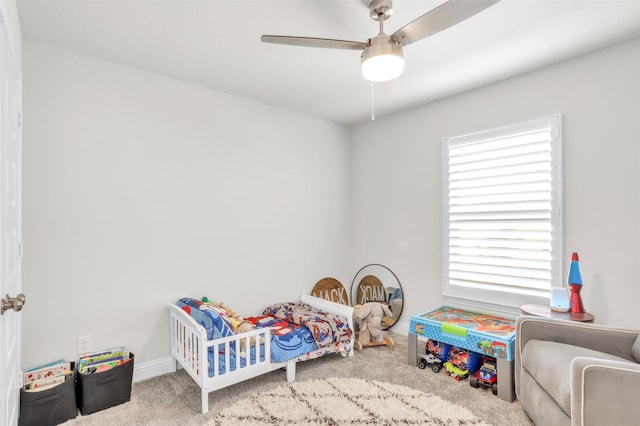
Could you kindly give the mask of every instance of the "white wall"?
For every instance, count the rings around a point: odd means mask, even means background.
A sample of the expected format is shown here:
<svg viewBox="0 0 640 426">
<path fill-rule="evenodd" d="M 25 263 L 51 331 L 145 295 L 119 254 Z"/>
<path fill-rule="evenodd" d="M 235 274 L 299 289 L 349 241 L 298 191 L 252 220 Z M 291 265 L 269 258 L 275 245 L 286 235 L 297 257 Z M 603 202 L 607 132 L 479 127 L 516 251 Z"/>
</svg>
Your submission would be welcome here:
<svg viewBox="0 0 640 426">
<path fill-rule="evenodd" d="M 23 287 L 30 300 L 23 313 L 23 367 L 58 357 L 75 358 L 77 335 L 92 334 L 94 348 L 124 344 L 137 353 L 137 362 L 150 362 L 168 355 L 166 302 L 185 295 L 208 296 L 226 302 L 242 312 L 254 313 L 270 302 L 296 297 L 324 276 L 335 276 L 348 287 L 356 271 L 367 263 L 382 263 L 393 270 L 404 285 L 407 303 L 401 321 L 406 325 L 411 315 L 440 304 L 442 268 L 442 138 L 513 123 L 553 113 L 564 114 L 565 267 L 571 251 L 579 251 L 584 281 L 583 303 L 600 323 L 640 327 L 636 309 L 640 296 L 640 227 L 637 223 L 640 213 L 640 39 L 357 127 L 349 130 L 331 123 L 159 77 L 27 40 L 24 44 L 24 183 L 23 228 L 25 247 Z"/>
<path fill-rule="evenodd" d="M 23 368 L 59 357 L 76 358 L 76 337 L 91 334 L 94 349 L 126 344 L 136 355 L 137 364 L 169 356 L 167 303 L 183 296 L 204 296 L 227 303 L 241 313 L 256 314 L 269 303 L 298 298 L 323 277 L 332 276 L 344 282 L 352 279 L 346 263 L 349 208 L 349 129 L 328 122 L 141 72 L 25 39 L 24 46 L 24 182 L 23 223 L 25 248 L 23 286 L 29 301 L 23 312 Z"/>
<path fill-rule="evenodd" d="M 579 252 L 584 283 L 582 294 L 585 308 L 596 316 L 596 322 L 640 328 L 640 316 L 637 312 L 640 293 L 640 39 L 408 111 L 354 128 L 352 139 L 353 226 L 352 241 L 355 266 L 373 262 L 384 263 L 397 274 L 405 289 L 406 303 L 401 322 L 408 323 L 410 316 L 442 303 L 442 139 L 562 112 L 564 123 L 564 264 L 567 271 L 572 250 Z"/>
</svg>

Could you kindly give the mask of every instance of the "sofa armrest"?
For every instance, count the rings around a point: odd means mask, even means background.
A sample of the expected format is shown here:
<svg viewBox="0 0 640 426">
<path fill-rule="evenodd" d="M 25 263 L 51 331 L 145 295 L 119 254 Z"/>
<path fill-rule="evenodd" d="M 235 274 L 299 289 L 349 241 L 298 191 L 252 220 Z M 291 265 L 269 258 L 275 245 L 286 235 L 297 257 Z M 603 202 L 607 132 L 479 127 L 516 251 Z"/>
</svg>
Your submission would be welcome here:
<svg viewBox="0 0 640 426">
<path fill-rule="evenodd" d="M 640 364 L 633 362 L 625 362 L 586 357 L 577 357 L 572 361 L 570 369 L 571 395 L 571 425 L 602 425 L 609 424 L 614 425 L 633 424 L 640 419 L 640 404 L 638 404 L 638 396 L 640 392 Z"/>
<path fill-rule="evenodd" d="M 631 352 L 632 346 L 640 331 L 618 328 L 604 325 L 530 316 L 521 316 L 516 319 L 515 378 L 516 391 L 519 389 L 522 350 L 528 341 L 533 339 L 549 341 L 574 345 L 614 355 L 635 362 Z"/>
<path fill-rule="evenodd" d="M 521 352 L 528 340 L 535 339 L 578 346 L 614 355 L 635 362 L 631 353 L 631 349 L 640 331 L 620 328 L 596 324 L 528 316 L 519 316 L 516 321 L 516 355 Z"/>
</svg>

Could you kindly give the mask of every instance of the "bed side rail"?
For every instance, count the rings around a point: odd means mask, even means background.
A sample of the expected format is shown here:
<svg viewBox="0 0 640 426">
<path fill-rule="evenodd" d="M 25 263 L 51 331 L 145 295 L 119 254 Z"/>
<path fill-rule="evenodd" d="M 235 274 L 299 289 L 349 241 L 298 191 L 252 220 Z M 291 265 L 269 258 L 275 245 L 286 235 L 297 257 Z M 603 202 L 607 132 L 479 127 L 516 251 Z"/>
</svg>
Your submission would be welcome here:
<svg viewBox="0 0 640 426">
<path fill-rule="evenodd" d="M 270 364 L 271 328 L 259 328 L 243 333 L 207 341 L 207 335 L 205 329 L 188 314 L 174 304 L 168 304 L 171 314 L 171 344 L 172 354 L 197 382 L 202 384 L 205 377 L 209 377 L 210 369 L 208 353 L 211 349 L 213 364 L 211 369 L 214 377 L 218 376 L 239 374 L 243 369 Z M 260 344 L 253 360 L 247 356 L 247 352 L 255 351 L 254 347 L 256 342 Z M 224 361 L 224 367 L 220 367 L 221 357 Z"/>
<path fill-rule="evenodd" d="M 242 370 L 261 365 L 270 364 L 270 360 L 271 328 L 257 328 L 248 332 L 208 341 L 205 345 L 212 350 L 213 367 L 212 370 L 213 376 L 241 374 Z M 224 359 L 224 367 L 220 367 L 221 359 Z M 255 354 L 253 360 L 250 355 L 252 350 Z"/>
</svg>

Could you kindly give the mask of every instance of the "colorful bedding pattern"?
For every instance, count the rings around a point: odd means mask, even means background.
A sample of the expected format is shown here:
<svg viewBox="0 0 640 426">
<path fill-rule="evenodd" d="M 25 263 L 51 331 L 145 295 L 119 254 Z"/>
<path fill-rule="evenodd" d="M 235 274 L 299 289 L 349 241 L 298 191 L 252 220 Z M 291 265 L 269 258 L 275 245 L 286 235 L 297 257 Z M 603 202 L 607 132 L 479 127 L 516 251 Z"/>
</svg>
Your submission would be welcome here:
<svg viewBox="0 0 640 426">
<path fill-rule="evenodd" d="M 317 345 L 320 348 L 327 346 L 335 342 L 339 342 L 350 340 L 353 332 L 348 325 L 337 316 L 320 310 L 307 304 L 295 303 L 289 302 L 274 304 L 264 310 L 263 314 L 275 317 L 291 323 L 304 326 L 310 330 Z"/>
<path fill-rule="evenodd" d="M 321 311 L 307 304 L 291 303 L 281 303 L 267 308 L 261 316 L 245 318 L 257 327 L 269 327 L 273 329 L 271 335 L 271 362 L 282 362 L 294 359 L 301 360 L 315 358 L 343 347 L 350 349 L 351 330 L 346 322 L 342 321 L 338 316 Z M 204 327 L 209 341 L 220 338 L 235 335 L 233 325 L 223 309 L 193 298 L 183 298 L 175 303 L 191 316 L 196 322 Z M 230 347 L 229 361 L 232 371 L 236 369 L 235 357 L 239 357 L 240 368 L 245 366 L 247 361 L 246 350 L 237 351 L 233 342 Z M 218 374 L 224 374 L 226 370 L 224 344 L 218 346 Z M 214 351 L 211 347 L 208 352 L 209 370 L 209 377 L 214 377 Z M 255 346 L 252 346 L 249 355 L 249 363 L 253 365 L 256 361 Z M 264 344 L 260 343 L 260 359 L 264 361 Z"/>
<path fill-rule="evenodd" d="M 195 321 L 204 327 L 207 333 L 208 340 L 212 340 L 218 338 L 230 336 L 235 334 L 233 326 L 225 311 L 212 305 L 193 298 L 182 298 L 175 304 L 179 307 L 188 312 Z"/>
<path fill-rule="evenodd" d="M 271 358 L 272 362 L 283 362 L 295 358 L 312 351 L 315 351 L 318 347 L 309 329 L 303 326 L 293 324 L 281 319 L 266 315 L 244 318 L 259 328 L 268 327 L 272 327 L 271 342 Z"/>
</svg>

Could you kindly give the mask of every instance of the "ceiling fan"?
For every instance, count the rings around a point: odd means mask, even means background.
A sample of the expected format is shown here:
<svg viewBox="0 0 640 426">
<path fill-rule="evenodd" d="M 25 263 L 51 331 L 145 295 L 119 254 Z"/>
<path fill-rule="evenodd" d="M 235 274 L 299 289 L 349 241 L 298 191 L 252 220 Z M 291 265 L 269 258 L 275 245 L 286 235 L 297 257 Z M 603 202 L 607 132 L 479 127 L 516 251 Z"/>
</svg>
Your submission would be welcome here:
<svg viewBox="0 0 640 426">
<path fill-rule="evenodd" d="M 384 33 L 383 22 L 393 14 L 392 0 L 374 0 L 369 3 L 370 17 L 374 20 L 379 21 L 379 33 L 365 42 L 295 36 L 261 35 L 261 42 L 299 46 L 341 49 L 362 50 L 361 59 L 363 76 L 369 81 L 386 81 L 396 78 L 402 73 L 404 65 L 403 47 L 450 27 L 476 14 L 494 4 L 500 0 L 450 0 L 416 19 L 390 35 Z"/>
</svg>

